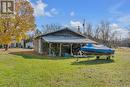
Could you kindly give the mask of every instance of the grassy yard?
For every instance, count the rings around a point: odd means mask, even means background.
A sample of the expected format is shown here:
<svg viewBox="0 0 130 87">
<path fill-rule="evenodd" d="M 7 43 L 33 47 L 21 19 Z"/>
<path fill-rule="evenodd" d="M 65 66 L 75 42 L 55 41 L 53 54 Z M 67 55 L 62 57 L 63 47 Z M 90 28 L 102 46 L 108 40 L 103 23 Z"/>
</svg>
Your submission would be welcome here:
<svg viewBox="0 0 130 87">
<path fill-rule="evenodd" d="M 7 52 L 1 51 L 0 52 L 0 87 L 130 87 L 130 49 L 117 49 L 115 57 L 111 60 L 106 60 L 103 58 L 99 60 L 95 60 L 95 58 L 81 58 L 77 63 L 75 58 L 62 58 L 56 57 L 58 58 L 52 58 L 41 56 L 40 56 L 33 54 L 27 50 L 22 51 L 24 50 L 20 49 L 18 50 L 14 49 L 12 49 Z M 15 50 L 16 51 L 18 52 L 16 54 Z"/>
</svg>

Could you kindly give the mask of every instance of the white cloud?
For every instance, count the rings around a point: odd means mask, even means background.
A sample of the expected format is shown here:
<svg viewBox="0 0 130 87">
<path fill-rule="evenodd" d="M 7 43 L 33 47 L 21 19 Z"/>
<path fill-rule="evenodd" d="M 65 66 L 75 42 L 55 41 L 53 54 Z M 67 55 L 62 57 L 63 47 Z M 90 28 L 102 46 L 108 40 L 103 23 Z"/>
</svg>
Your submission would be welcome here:
<svg viewBox="0 0 130 87">
<path fill-rule="evenodd" d="M 111 24 L 110 26 L 113 32 L 117 32 L 117 37 L 120 38 L 120 37 L 123 38 L 127 38 L 129 33 L 130 32 L 126 29 L 122 27 L 115 23 Z"/>
<path fill-rule="evenodd" d="M 118 18 L 118 21 L 121 23 L 130 25 L 130 15 L 124 15 L 126 16 L 122 16 Z"/>
<path fill-rule="evenodd" d="M 70 14 L 70 16 L 74 16 L 75 14 L 76 13 L 72 11 Z"/>
<path fill-rule="evenodd" d="M 111 7 L 110 7 L 109 11 L 112 15 L 112 17 L 108 19 L 111 21 L 117 22 L 119 24 L 125 26 L 130 25 L 130 13 L 126 12 L 123 10 L 120 9 L 124 6 L 125 6 L 125 5 L 127 2 L 127 0 L 121 0 L 121 1 Z"/>
<path fill-rule="evenodd" d="M 125 15 L 116 16 L 118 17 L 113 17 L 109 18 L 109 21 L 112 21 L 118 23 L 118 24 L 123 26 L 126 27 L 130 25 L 130 14 L 123 14 Z"/>
<path fill-rule="evenodd" d="M 43 16 L 54 17 L 52 16 L 58 14 L 58 11 L 54 8 L 50 9 L 52 10 L 46 11 L 46 9 L 48 5 L 49 4 L 44 3 L 42 0 L 38 0 L 38 1 L 35 2 L 37 3 L 31 3 L 34 9 L 34 16 Z"/>
<path fill-rule="evenodd" d="M 125 7 L 125 5 L 127 2 L 127 0 L 122 0 L 120 1 L 116 4 L 110 7 L 109 11 L 111 14 L 112 15 L 110 19 L 109 17 L 109 20 L 115 22 L 119 24 L 117 25 L 120 25 L 124 27 L 128 26 L 129 24 L 130 26 L 130 13 L 126 12 L 128 11 L 122 10 L 121 9 L 124 5 Z"/>
<path fill-rule="evenodd" d="M 45 3 L 41 1 L 43 0 L 40 0 L 36 1 L 36 4 L 32 3 L 32 5 L 34 9 L 34 15 L 37 16 L 45 16 L 45 9 L 48 5 Z"/>
<path fill-rule="evenodd" d="M 30 2 L 30 0 L 26 0 L 29 2 Z"/>
<path fill-rule="evenodd" d="M 78 21 L 72 21 L 71 19 L 70 24 L 70 26 L 74 28 L 74 29 L 78 29 L 78 25 L 80 28 L 80 32 L 84 33 L 82 32 L 84 31 L 83 27 L 82 22 Z"/>
<path fill-rule="evenodd" d="M 78 26 L 82 27 L 82 23 L 79 21 L 72 21 L 71 19 L 70 24 L 71 26 L 77 28 Z"/>
<path fill-rule="evenodd" d="M 114 23 L 109 26 L 113 29 L 117 29 L 120 28 L 118 24 Z"/>
<path fill-rule="evenodd" d="M 50 11 L 51 13 L 57 15 L 58 13 L 58 11 L 54 8 L 53 7 Z"/>
<path fill-rule="evenodd" d="M 52 17 L 54 16 L 49 12 L 45 12 L 45 16 Z"/>
</svg>

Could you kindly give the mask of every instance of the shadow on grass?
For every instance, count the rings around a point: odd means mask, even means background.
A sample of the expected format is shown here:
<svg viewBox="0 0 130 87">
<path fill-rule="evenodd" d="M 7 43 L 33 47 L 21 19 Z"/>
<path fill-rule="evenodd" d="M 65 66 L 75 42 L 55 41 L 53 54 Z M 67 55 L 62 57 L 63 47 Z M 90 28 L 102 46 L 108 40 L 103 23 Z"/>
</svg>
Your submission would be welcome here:
<svg viewBox="0 0 130 87">
<path fill-rule="evenodd" d="M 73 59 L 71 58 L 75 59 L 72 57 L 53 57 L 45 56 L 38 54 L 34 53 L 36 52 L 32 52 L 26 51 L 28 52 L 24 51 L 20 51 L 22 52 L 12 52 L 9 54 L 18 55 L 16 56 L 21 56 L 25 59 L 35 59 L 48 60 L 58 60 L 69 59 Z"/>
<path fill-rule="evenodd" d="M 113 59 L 105 60 L 107 59 L 97 59 L 93 60 L 89 60 L 85 61 L 73 62 L 72 65 L 89 65 L 102 64 L 112 63 L 115 62 Z"/>
<path fill-rule="evenodd" d="M 9 54 L 18 55 L 16 56 L 21 56 L 25 59 L 34 59 L 47 60 L 60 60 L 71 59 L 75 59 L 75 60 L 78 58 L 68 57 L 50 57 L 37 54 L 35 52 L 31 51 L 22 51 L 20 52 L 12 52 Z M 115 61 L 111 59 L 108 60 L 104 59 L 100 59 L 96 60 L 98 59 L 92 60 L 94 57 L 95 56 L 89 56 L 89 59 L 92 58 L 91 60 L 83 61 L 76 62 L 72 62 L 71 66 L 72 65 L 91 65 L 100 64 L 111 63 Z"/>
</svg>

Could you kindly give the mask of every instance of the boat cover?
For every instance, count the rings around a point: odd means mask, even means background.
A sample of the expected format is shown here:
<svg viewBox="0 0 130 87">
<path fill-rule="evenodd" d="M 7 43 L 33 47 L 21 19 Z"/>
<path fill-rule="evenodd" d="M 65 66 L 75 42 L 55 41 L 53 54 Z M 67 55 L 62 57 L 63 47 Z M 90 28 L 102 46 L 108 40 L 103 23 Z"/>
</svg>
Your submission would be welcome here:
<svg viewBox="0 0 130 87">
<path fill-rule="evenodd" d="M 86 52 L 90 52 L 93 53 L 91 52 L 96 53 L 103 53 L 108 54 L 106 53 L 110 54 L 114 54 L 114 50 L 110 48 L 103 45 L 97 45 L 90 43 L 88 44 L 87 44 L 81 48 L 80 47 L 80 51 Z"/>
</svg>

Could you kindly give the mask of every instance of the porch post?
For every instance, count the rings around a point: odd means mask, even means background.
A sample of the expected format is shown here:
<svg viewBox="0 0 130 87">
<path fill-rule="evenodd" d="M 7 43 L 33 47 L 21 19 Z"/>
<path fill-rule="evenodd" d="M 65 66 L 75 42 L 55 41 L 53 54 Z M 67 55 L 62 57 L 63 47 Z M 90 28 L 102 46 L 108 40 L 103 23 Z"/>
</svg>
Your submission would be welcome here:
<svg viewBox="0 0 130 87">
<path fill-rule="evenodd" d="M 38 46 L 39 44 L 38 49 L 40 54 L 42 54 L 42 48 L 41 43 L 42 45 L 42 39 L 40 38 L 39 37 Z"/>
<path fill-rule="evenodd" d="M 82 45 L 84 44 L 80 44 L 80 47 L 84 46 Z"/>
<path fill-rule="evenodd" d="M 51 44 L 53 43 L 49 43 L 49 56 L 51 56 Z"/>
<path fill-rule="evenodd" d="M 73 44 L 71 44 L 71 56 L 73 56 L 73 51 L 72 53 L 73 50 L 73 46 L 72 48 Z"/>
<path fill-rule="evenodd" d="M 61 56 L 62 50 L 61 52 L 62 48 L 62 43 L 60 43 L 60 47 L 59 56 Z"/>
</svg>

